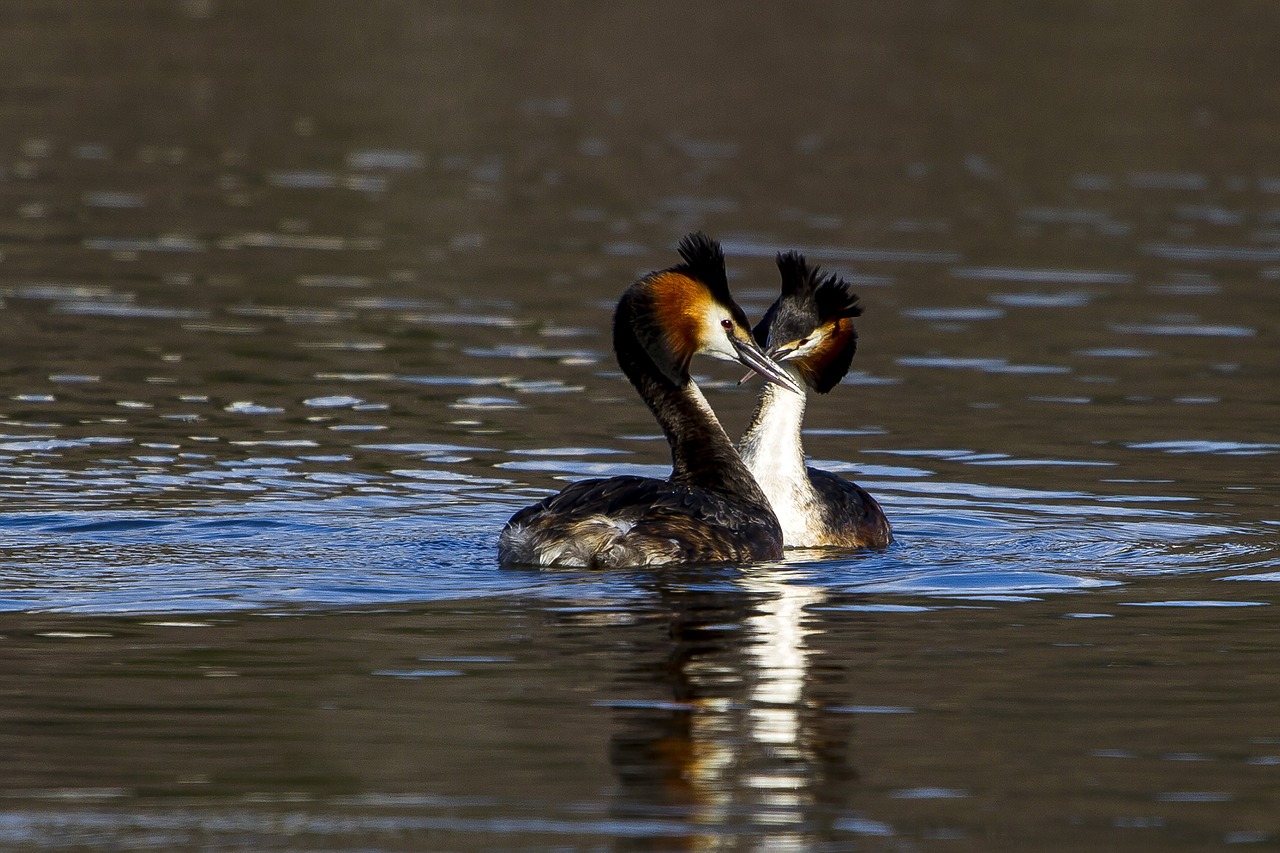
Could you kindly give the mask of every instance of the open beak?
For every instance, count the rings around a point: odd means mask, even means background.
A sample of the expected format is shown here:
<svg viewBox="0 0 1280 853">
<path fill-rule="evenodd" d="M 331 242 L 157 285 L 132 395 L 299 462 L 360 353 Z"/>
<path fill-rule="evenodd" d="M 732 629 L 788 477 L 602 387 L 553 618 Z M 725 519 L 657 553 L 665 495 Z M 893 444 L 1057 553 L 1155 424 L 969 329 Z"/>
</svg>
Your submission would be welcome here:
<svg viewBox="0 0 1280 853">
<path fill-rule="evenodd" d="M 738 359 L 743 365 L 760 374 L 763 378 L 798 394 L 804 395 L 804 390 L 794 378 L 782 367 L 763 353 L 754 342 L 749 342 L 733 337 L 731 340 L 737 354 Z"/>
</svg>

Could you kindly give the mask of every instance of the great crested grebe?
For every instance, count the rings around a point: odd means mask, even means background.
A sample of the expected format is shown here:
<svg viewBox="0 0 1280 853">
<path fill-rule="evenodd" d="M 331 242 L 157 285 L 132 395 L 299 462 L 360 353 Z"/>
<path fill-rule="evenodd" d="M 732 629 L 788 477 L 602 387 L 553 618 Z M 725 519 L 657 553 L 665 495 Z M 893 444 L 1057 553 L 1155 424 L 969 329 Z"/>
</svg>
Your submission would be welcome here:
<svg viewBox="0 0 1280 853">
<path fill-rule="evenodd" d="M 620 367 L 657 418 L 671 448 L 673 469 L 669 480 L 627 476 L 581 481 L 513 515 L 500 535 L 499 558 L 502 563 L 604 567 L 777 559 L 782 554 L 782 532 L 769 503 L 688 372 L 690 359 L 696 353 L 739 362 L 789 390 L 792 396 L 803 395 L 803 387 L 786 371 L 765 356 L 753 339 L 744 311 L 730 297 L 721 247 L 704 234 L 694 233 L 679 242 L 682 264 L 643 276 L 623 293 L 614 315 L 613 342 Z"/>
<path fill-rule="evenodd" d="M 808 548 L 823 547 L 885 547 L 893 540 L 890 526 L 880 506 L 865 490 L 844 478 L 806 465 L 801 436 L 806 397 L 766 383 L 761 391 L 754 415 L 740 445 L 741 456 L 768 497 L 782 527 L 786 547 Z M 790 252 L 776 256 L 782 281 L 781 294 L 754 329 L 755 337 L 771 356 L 818 393 L 826 394 L 847 374 L 856 348 L 857 334 L 851 319 L 863 313 L 857 298 L 837 275 L 823 275 L 818 267 L 810 267 L 800 253 Z"/>
</svg>

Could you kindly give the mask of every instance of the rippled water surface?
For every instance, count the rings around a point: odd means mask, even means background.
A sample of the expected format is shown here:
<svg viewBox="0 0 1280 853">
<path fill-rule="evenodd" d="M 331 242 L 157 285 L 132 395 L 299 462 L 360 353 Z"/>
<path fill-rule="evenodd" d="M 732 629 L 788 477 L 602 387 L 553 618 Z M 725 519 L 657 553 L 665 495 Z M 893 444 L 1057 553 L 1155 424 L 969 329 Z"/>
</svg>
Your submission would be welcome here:
<svg viewBox="0 0 1280 853">
<path fill-rule="evenodd" d="M 8 849 L 316 850 L 677 849 L 1191 850 L 1280 845 L 1280 521 L 1276 472 L 1280 459 L 1280 155 L 1278 14 L 1265 5 L 1090 4 L 1071 9 L 913 4 L 866 10 L 834 4 L 746 12 L 718 4 L 609 8 L 176 0 L 107 6 L 17 0 L 0 20 L 0 643 L 4 656 L 0 845 Z M 853 371 L 838 389 L 810 402 L 805 445 L 818 466 L 855 478 L 885 505 L 899 542 L 883 553 L 792 552 L 778 565 L 611 572 L 499 569 L 495 536 L 510 513 L 578 477 L 668 470 L 662 435 L 613 362 L 607 330 L 614 300 L 639 273 L 672 264 L 677 238 L 697 227 L 723 240 L 735 296 L 757 318 L 776 295 L 775 251 L 794 248 L 853 282 L 866 307 Z M 756 390 L 723 364 L 701 363 L 697 377 L 732 434 L 744 428 Z"/>
</svg>

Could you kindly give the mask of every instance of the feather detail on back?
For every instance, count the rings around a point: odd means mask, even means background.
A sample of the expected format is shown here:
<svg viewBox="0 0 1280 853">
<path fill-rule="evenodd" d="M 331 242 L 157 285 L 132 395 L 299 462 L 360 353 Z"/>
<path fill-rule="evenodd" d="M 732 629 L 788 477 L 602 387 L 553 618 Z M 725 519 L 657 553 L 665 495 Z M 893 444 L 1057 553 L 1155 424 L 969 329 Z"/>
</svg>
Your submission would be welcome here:
<svg viewBox="0 0 1280 853">
<path fill-rule="evenodd" d="M 599 567 L 752 561 L 777 536 L 776 519 L 766 506 L 754 510 L 702 489 L 686 487 L 650 478 L 625 476 L 582 481 L 514 515 L 499 538 L 499 559 L 505 563 Z"/>
</svg>

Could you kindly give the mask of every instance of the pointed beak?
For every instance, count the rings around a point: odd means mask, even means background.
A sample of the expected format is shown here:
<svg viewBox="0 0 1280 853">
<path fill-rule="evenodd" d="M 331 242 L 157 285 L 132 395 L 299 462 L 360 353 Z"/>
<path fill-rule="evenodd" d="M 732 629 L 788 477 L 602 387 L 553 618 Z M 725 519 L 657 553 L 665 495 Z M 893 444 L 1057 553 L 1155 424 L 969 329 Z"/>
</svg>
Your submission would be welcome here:
<svg viewBox="0 0 1280 853">
<path fill-rule="evenodd" d="M 798 350 L 798 347 L 794 345 L 781 345 L 772 349 L 768 354 L 771 359 L 778 362 L 782 361 L 788 358 Z"/>
<path fill-rule="evenodd" d="M 794 346 L 787 346 L 783 345 L 774 348 L 766 354 L 773 362 L 781 362 L 792 356 L 796 352 L 798 348 Z M 752 377 L 756 375 L 756 371 L 752 370 L 742 377 L 737 383 L 739 386 L 749 381 Z"/>
<path fill-rule="evenodd" d="M 804 395 L 804 390 L 794 378 L 782 367 L 763 353 L 754 342 L 743 341 L 733 336 L 731 340 L 737 354 L 738 360 L 744 365 L 768 380 L 798 394 Z"/>
</svg>

